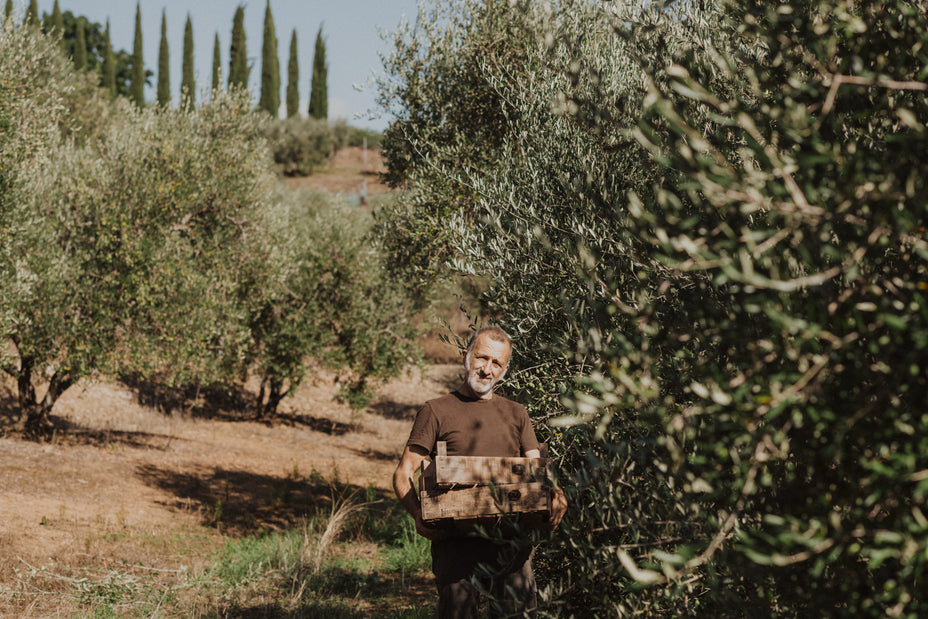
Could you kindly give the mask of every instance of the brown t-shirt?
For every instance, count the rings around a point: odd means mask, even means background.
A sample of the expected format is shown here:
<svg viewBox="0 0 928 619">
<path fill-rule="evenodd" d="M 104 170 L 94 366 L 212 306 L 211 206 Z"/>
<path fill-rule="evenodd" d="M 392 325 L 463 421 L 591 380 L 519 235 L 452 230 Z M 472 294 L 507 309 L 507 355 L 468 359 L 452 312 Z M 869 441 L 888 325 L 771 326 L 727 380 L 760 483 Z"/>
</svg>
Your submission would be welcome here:
<svg viewBox="0 0 928 619">
<path fill-rule="evenodd" d="M 419 411 L 406 446 L 419 446 L 434 454 L 437 441 L 446 441 L 448 456 L 523 457 L 526 451 L 539 448 L 529 416 L 522 405 L 495 394 L 490 400 L 468 398 L 456 391 L 442 397 L 428 401 Z"/>
</svg>

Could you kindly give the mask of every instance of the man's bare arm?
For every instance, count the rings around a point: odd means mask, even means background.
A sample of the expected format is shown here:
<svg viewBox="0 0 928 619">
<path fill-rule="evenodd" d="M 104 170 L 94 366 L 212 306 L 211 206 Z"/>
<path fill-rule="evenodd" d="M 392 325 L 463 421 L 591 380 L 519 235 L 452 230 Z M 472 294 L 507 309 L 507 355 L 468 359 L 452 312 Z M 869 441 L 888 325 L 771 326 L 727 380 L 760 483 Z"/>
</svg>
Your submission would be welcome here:
<svg viewBox="0 0 928 619">
<path fill-rule="evenodd" d="M 428 452 L 423 448 L 416 446 L 407 446 L 404 451 L 393 477 L 393 485 L 396 495 L 407 512 L 414 518 L 417 532 L 424 537 L 433 540 L 442 536 L 440 531 L 425 524 L 422 518 L 421 508 L 416 489 L 414 479 L 415 472 L 421 467 L 422 462 L 428 458 Z"/>
</svg>

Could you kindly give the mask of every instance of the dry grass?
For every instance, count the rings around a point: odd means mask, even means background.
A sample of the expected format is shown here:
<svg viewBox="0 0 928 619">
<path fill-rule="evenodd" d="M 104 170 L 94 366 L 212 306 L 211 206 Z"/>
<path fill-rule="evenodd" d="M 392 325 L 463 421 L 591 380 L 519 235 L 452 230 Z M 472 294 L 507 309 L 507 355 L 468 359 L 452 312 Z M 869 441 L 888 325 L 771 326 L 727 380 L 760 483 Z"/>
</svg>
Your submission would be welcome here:
<svg viewBox="0 0 928 619">
<path fill-rule="evenodd" d="M 282 403 L 280 416 L 262 423 L 228 412 L 222 419 L 201 419 L 179 411 L 169 415 L 139 403 L 135 392 L 115 381 L 87 381 L 69 390 L 55 408 L 56 421 L 65 429 L 45 444 L 0 437 L 0 589 L 0 617 L 74 616 L 97 595 L 129 598 L 177 588 L 182 569 L 193 575 L 232 536 L 298 527 L 310 513 L 331 504 L 331 484 L 371 490 L 379 497 L 391 496 L 391 476 L 416 411 L 424 400 L 445 393 L 456 381 L 458 366 L 432 366 L 425 372 L 411 367 L 401 378 L 380 387 L 378 398 L 364 411 L 354 411 L 332 399 L 338 388 L 333 375 L 321 373 Z M 318 551 L 323 554 L 356 505 L 344 502 L 332 507 L 331 530 Z M 120 581 L 111 573 L 115 567 L 135 580 Z"/>
</svg>

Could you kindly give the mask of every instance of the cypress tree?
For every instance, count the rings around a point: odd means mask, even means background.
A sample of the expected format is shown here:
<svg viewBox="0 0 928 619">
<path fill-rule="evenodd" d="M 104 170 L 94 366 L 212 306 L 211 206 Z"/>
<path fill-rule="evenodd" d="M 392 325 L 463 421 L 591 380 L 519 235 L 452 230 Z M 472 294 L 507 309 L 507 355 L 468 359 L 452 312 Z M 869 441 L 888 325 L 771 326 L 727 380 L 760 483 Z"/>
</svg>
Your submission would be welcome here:
<svg viewBox="0 0 928 619">
<path fill-rule="evenodd" d="M 13 0 L 7 0 L 5 5 L 4 16 L 4 21 L 10 19 L 14 11 L 14 7 Z"/>
<path fill-rule="evenodd" d="M 319 119 L 327 119 L 328 115 L 327 94 L 327 69 L 325 43 L 322 36 L 322 26 L 320 26 L 316 39 L 314 52 L 313 67 L 311 82 L 311 91 L 308 110 L 309 116 Z"/>
<path fill-rule="evenodd" d="M 144 97 L 145 75 L 142 40 L 142 25 L 140 5 L 137 1 L 137 8 L 135 22 L 135 30 L 132 61 L 132 71 L 130 85 L 130 94 L 131 98 L 136 104 L 140 108 L 144 107 L 145 103 Z"/>
<path fill-rule="evenodd" d="M 37 2 L 37 0 L 31 0 L 27 10 L 24 22 L 31 25 L 39 25 L 40 23 Z"/>
<path fill-rule="evenodd" d="M 76 24 L 75 46 L 73 58 L 74 65 L 78 71 L 82 71 L 86 69 L 88 61 L 85 28 L 85 19 L 82 17 L 78 17 Z"/>
<path fill-rule="evenodd" d="M 159 105 L 165 107 L 170 107 L 171 102 L 170 85 L 169 50 L 167 36 L 166 12 L 163 8 L 161 27 L 161 35 L 159 47 L 158 81 L 157 84 L 157 100 Z"/>
<path fill-rule="evenodd" d="M 293 29 L 290 43 L 288 69 L 288 81 L 286 95 L 287 118 L 299 115 L 299 93 L 298 89 L 299 77 L 298 52 L 297 49 L 297 31 Z"/>
<path fill-rule="evenodd" d="M 244 9 L 242 5 L 239 5 L 236 10 L 233 21 L 232 37 L 230 48 L 230 66 L 228 82 L 230 90 L 235 86 L 248 88 L 249 68 L 247 62 L 247 48 L 246 35 L 244 25 Z"/>
<path fill-rule="evenodd" d="M 51 30 L 55 32 L 56 36 L 62 37 L 64 32 L 64 24 L 62 12 L 61 12 L 58 0 L 55 0 L 49 24 Z"/>
<path fill-rule="evenodd" d="M 222 88 L 221 75 L 221 53 L 219 35 L 215 33 L 213 53 L 212 70 L 212 76 L 211 89 L 214 91 Z"/>
<path fill-rule="evenodd" d="M 194 75 L 193 29 L 189 12 L 187 18 L 185 25 L 183 46 L 182 69 L 181 92 L 181 103 L 182 107 L 195 107 L 195 91 L 196 87 Z"/>
<path fill-rule="evenodd" d="M 266 110 L 272 117 L 277 118 L 279 114 L 280 98 L 280 76 L 277 37 L 269 0 L 267 0 L 264 22 L 264 27 L 262 51 L 262 62 L 261 91 L 259 103 L 260 108 Z"/>
<path fill-rule="evenodd" d="M 111 41 L 110 28 L 109 20 L 107 20 L 104 38 L 102 87 L 111 97 L 115 97 L 117 93 L 116 86 L 116 63 Z"/>
</svg>

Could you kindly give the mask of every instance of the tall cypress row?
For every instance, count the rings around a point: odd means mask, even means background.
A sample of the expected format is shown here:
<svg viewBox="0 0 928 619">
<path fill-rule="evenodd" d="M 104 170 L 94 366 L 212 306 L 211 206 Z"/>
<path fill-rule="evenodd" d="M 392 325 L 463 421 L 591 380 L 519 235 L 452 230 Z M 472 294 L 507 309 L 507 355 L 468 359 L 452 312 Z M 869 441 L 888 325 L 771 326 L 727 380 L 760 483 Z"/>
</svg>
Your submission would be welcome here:
<svg viewBox="0 0 928 619">
<path fill-rule="evenodd" d="M 59 4 L 58 0 L 55 0 L 49 24 L 50 29 L 56 33 L 56 36 L 61 37 L 63 36 L 64 28 L 63 16 Z"/>
<path fill-rule="evenodd" d="M 247 48 L 246 35 L 244 25 L 244 8 L 240 4 L 235 11 L 233 22 L 232 37 L 230 48 L 230 65 L 228 82 L 230 90 L 234 87 L 248 87 L 249 69 L 247 62 Z"/>
<path fill-rule="evenodd" d="M 5 5 L 4 14 L 4 21 L 10 19 L 14 11 L 14 7 L 13 0 L 7 0 Z"/>
<path fill-rule="evenodd" d="M 27 10 L 24 22 L 31 25 L 39 25 L 40 23 L 38 8 L 37 4 L 37 0 L 31 0 Z"/>
<path fill-rule="evenodd" d="M 73 59 L 75 67 L 78 71 L 82 71 L 86 69 L 88 61 L 85 28 L 85 19 L 82 17 L 78 17 L 76 24 L 75 45 Z"/>
<path fill-rule="evenodd" d="M 290 43 L 288 67 L 288 81 L 286 93 L 286 101 L 287 117 L 290 118 L 299 115 L 299 72 L 298 55 L 297 34 L 296 29 L 293 29 Z"/>
<path fill-rule="evenodd" d="M 116 72 L 115 64 L 115 56 L 112 48 L 109 19 L 107 19 L 104 37 L 104 42 L 102 76 L 102 86 L 110 97 L 115 97 L 117 93 L 115 76 Z"/>
<path fill-rule="evenodd" d="M 145 103 L 144 95 L 145 79 L 145 75 L 142 40 L 142 23 L 140 5 L 137 1 L 137 8 L 135 22 L 135 29 L 132 61 L 132 70 L 130 84 L 130 96 L 132 100 L 140 108 L 144 107 Z"/>
<path fill-rule="evenodd" d="M 308 108 L 309 116 L 318 119 L 327 119 L 328 115 L 327 94 L 327 69 L 325 43 L 322 34 L 322 26 L 320 26 L 315 43 L 312 78 L 311 79 L 311 91 Z"/>
<path fill-rule="evenodd" d="M 222 88 L 221 73 L 221 50 L 218 32 L 215 33 L 214 42 L 212 64 L 212 73 L 211 90 L 215 91 Z"/>
<path fill-rule="evenodd" d="M 180 101 L 183 108 L 195 106 L 195 92 L 196 86 L 194 74 L 194 47 L 192 23 L 189 12 L 185 25 L 183 45 L 181 90 Z"/>
<path fill-rule="evenodd" d="M 262 49 L 262 59 L 261 92 L 258 106 L 269 113 L 272 117 L 277 118 L 280 104 L 280 74 L 279 67 L 278 46 L 275 27 L 270 5 L 270 0 L 267 0 L 265 16 Z"/>
<path fill-rule="evenodd" d="M 171 103 L 170 84 L 170 69 L 169 50 L 167 36 L 166 11 L 163 8 L 161 27 L 161 35 L 159 47 L 158 81 L 157 84 L 157 99 L 159 106 L 166 107 L 170 107 Z"/>
</svg>

